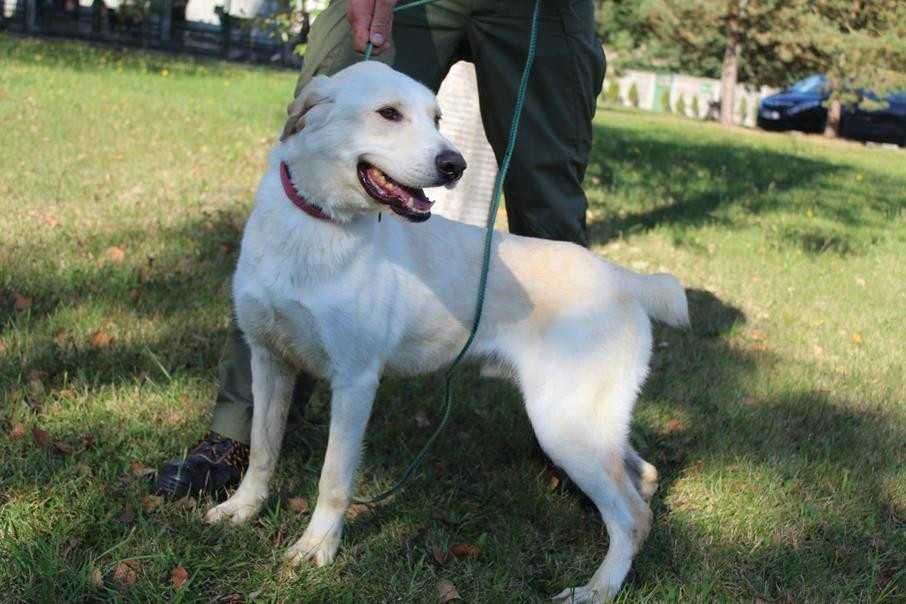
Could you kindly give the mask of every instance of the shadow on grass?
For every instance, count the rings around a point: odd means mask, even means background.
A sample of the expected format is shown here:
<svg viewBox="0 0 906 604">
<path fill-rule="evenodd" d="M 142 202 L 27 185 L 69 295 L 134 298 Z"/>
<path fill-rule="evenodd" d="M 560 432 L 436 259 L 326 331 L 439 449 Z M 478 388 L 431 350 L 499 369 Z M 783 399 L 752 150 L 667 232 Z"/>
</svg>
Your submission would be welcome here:
<svg viewBox="0 0 906 604">
<path fill-rule="evenodd" d="M 824 222 L 787 225 L 774 239 L 778 245 L 793 246 L 813 254 L 828 252 L 843 254 L 855 253 L 874 242 L 901 209 L 903 180 L 874 174 L 869 185 L 854 167 L 772 149 L 764 144 L 737 145 L 713 138 L 705 141 L 682 139 L 677 132 L 640 131 L 613 124 L 595 127 L 595 140 L 588 170 L 589 181 L 601 183 L 604 199 L 590 204 L 603 216 L 589 223 L 589 235 L 593 244 L 602 244 L 620 235 L 644 231 L 656 227 L 667 227 L 681 237 L 683 229 L 711 224 L 734 227 L 753 217 L 776 212 L 816 216 Z M 620 197 L 620 205 L 610 206 L 609 197 Z"/>
</svg>

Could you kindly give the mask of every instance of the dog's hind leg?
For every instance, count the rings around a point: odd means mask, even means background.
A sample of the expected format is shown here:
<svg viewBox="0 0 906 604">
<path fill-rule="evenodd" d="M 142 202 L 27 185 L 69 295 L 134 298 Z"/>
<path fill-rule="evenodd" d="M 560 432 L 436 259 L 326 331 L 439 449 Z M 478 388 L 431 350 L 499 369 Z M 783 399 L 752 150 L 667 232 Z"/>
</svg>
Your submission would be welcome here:
<svg viewBox="0 0 906 604">
<path fill-rule="evenodd" d="M 655 467 L 643 459 L 631 445 L 627 445 L 624 454 L 624 462 L 627 473 L 629 477 L 636 489 L 642 496 L 646 502 L 650 502 L 652 495 L 656 491 L 658 484 L 658 473 Z"/>
<path fill-rule="evenodd" d="M 621 434 L 612 434 L 594 415 L 586 402 L 575 403 L 562 400 L 543 400 L 527 401 L 529 415 L 540 444 L 554 463 L 565 470 L 573 481 L 595 504 L 606 526 L 610 543 L 604 560 L 587 585 L 565 590 L 553 599 L 557 602 L 602 602 L 613 598 L 619 590 L 630 568 L 634 554 L 647 534 L 651 519 L 650 509 L 633 484 L 624 465 L 625 440 Z M 583 408 L 589 409 L 587 413 L 576 411 Z"/>
<path fill-rule="evenodd" d="M 319 567 L 331 563 L 337 551 L 342 533 L 344 516 L 352 497 L 353 479 L 360 459 L 363 440 L 379 379 L 377 374 L 368 374 L 349 380 L 332 380 L 331 414 L 328 444 L 320 479 L 317 504 L 303 536 L 287 550 L 285 557 L 295 564 L 311 558 Z"/>
<path fill-rule="evenodd" d="M 295 375 L 293 371 L 264 347 L 252 344 L 251 350 L 252 386 L 254 405 L 251 432 L 249 467 L 236 492 L 226 501 L 210 510 L 205 517 L 206 522 L 212 523 L 228 520 L 234 524 L 241 524 L 256 515 L 268 495 L 268 485 L 280 453 Z"/>
</svg>

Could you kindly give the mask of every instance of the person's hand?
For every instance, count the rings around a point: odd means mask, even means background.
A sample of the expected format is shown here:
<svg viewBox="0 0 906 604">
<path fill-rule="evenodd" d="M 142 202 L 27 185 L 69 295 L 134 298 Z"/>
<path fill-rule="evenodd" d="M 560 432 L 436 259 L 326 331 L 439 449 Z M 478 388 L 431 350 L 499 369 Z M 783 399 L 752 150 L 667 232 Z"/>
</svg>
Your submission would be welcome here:
<svg viewBox="0 0 906 604">
<path fill-rule="evenodd" d="M 355 49 L 359 52 L 364 52 L 366 46 L 369 41 L 373 44 L 373 53 L 377 55 L 388 49 L 390 45 L 393 14 L 393 10 L 397 2 L 396 0 L 349 0 L 347 18 L 352 27 Z"/>
</svg>

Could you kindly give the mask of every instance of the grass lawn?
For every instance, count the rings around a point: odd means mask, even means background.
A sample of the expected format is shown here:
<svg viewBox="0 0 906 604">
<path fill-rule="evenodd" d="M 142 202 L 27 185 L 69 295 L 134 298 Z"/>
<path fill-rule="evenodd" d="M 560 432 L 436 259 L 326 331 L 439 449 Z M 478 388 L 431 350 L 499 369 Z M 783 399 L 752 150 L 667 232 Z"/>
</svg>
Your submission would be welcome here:
<svg viewBox="0 0 906 604">
<path fill-rule="evenodd" d="M 434 602 L 438 580 L 450 580 L 467 602 L 535 602 L 587 579 L 604 556 L 607 536 L 595 510 L 572 490 L 554 487 L 546 461 L 537 452 L 516 391 L 468 370 L 459 382 L 452 423 L 423 470 L 401 496 L 350 521 L 337 562 L 327 569 L 282 567 L 280 553 L 303 532 L 308 516 L 288 503 L 296 496 L 312 502 L 327 433 L 328 407 L 323 388 L 290 430 L 271 498 L 258 522 L 235 530 L 201 525 L 209 501 L 150 501 L 147 472 L 192 443 L 207 428 L 229 311 L 227 285 L 251 197 L 296 78 L 290 73 L 0 36 L 0 546 L 0 601 L 96 601 Z M 652 373 L 637 408 L 632 440 L 662 473 L 652 532 L 619 599 L 625 601 L 903 602 L 906 597 L 906 330 L 906 152 L 808 138 L 731 130 L 666 116 L 602 109 L 596 120 L 597 138 L 587 180 L 594 251 L 641 271 L 670 270 L 689 287 L 694 326 L 688 333 L 658 327 Z M 440 414 L 440 378 L 385 382 L 371 424 L 358 489 L 369 494 L 393 482 L 423 443 Z M 441 554 L 456 543 L 475 544 L 479 555 L 446 561 Z"/>
</svg>

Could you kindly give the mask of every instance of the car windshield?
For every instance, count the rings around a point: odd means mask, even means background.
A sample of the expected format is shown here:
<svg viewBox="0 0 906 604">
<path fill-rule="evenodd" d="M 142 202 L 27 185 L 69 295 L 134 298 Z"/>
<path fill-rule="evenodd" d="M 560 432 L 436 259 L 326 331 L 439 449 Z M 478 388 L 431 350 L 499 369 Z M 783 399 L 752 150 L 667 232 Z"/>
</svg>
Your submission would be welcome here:
<svg viewBox="0 0 906 604">
<path fill-rule="evenodd" d="M 797 82 L 790 87 L 788 91 L 803 94 L 821 94 L 825 93 L 826 81 L 823 75 L 814 75 Z"/>
</svg>

